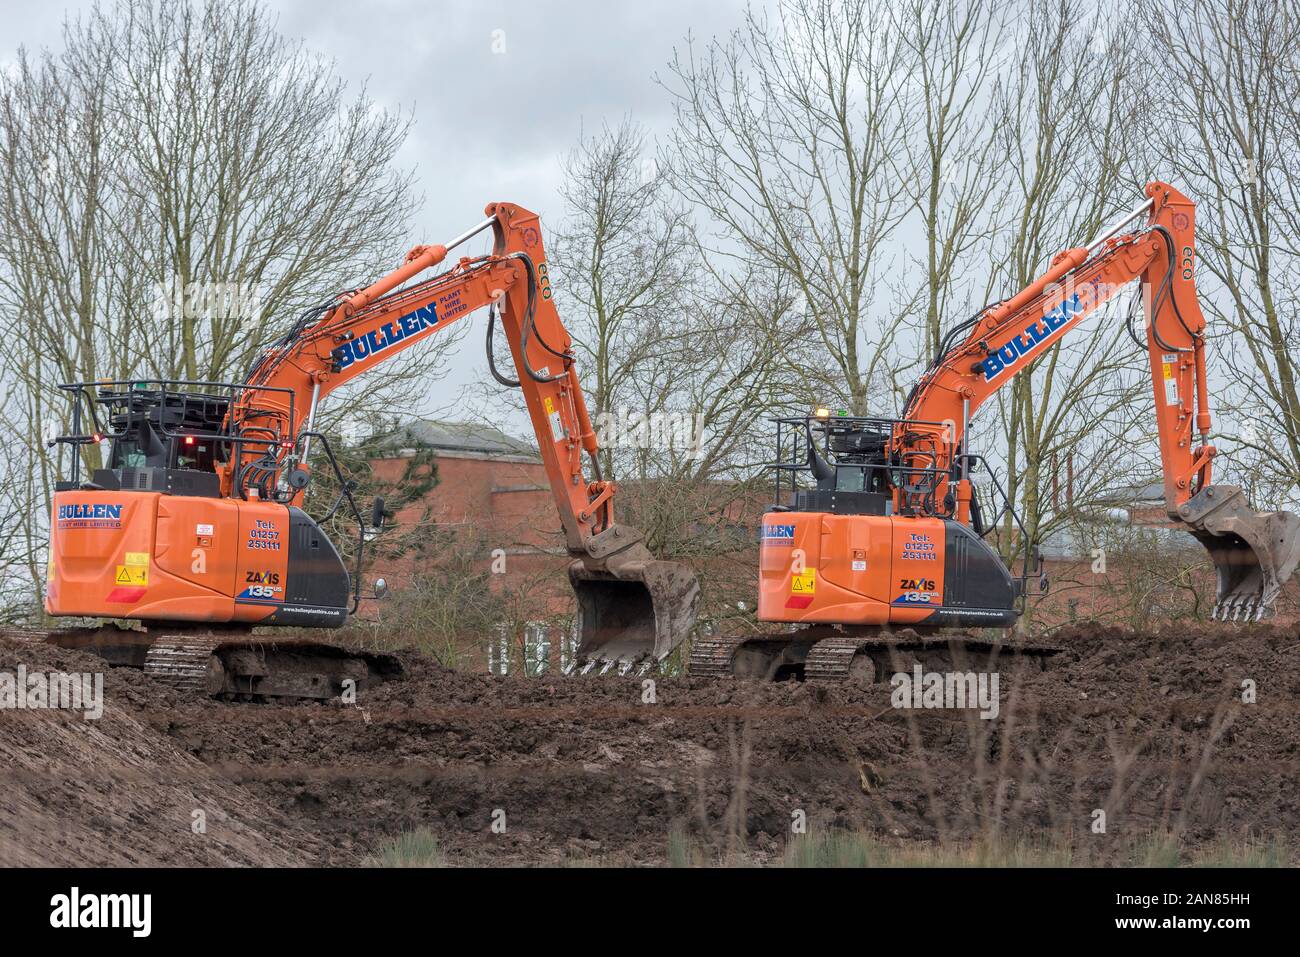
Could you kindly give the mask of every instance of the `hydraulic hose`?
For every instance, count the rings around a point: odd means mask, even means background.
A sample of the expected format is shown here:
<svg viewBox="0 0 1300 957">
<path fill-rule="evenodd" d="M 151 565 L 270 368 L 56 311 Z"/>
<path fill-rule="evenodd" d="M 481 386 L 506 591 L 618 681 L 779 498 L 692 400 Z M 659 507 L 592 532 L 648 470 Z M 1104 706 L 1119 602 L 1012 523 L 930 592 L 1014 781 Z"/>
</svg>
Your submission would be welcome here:
<svg viewBox="0 0 1300 957">
<path fill-rule="evenodd" d="M 494 327 L 496 320 L 496 306 L 494 302 L 489 308 L 486 341 L 486 351 L 489 370 L 494 379 L 501 385 L 513 388 L 522 385 L 518 380 L 511 379 L 499 372 L 495 363 L 493 347 Z"/>
</svg>

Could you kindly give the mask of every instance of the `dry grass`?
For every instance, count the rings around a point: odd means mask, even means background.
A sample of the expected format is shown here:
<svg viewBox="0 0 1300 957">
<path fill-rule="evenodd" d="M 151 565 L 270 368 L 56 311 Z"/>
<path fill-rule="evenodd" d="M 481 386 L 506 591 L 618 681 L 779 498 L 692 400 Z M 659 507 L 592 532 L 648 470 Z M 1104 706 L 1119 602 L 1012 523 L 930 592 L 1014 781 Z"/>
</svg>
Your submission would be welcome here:
<svg viewBox="0 0 1300 957">
<path fill-rule="evenodd" d="M 404 832 L 396 838 L 381 846 L 375 855 L 366 862 L 368 866 L 395 868 L 424 868 L 448 866 L 446 858 L 439 845 L 437 837 L 427 829 L 421 828 Z"/>
<path fill-rule="evenodd" d="M 867 833 L 829 832 L 822 835 L 795 838 L 788 843 L 782 864 L 788 867 L 1055 867 L 1086 866 L 1066 839 L 1036 840 L 979 841 L 943 845 L 926 843 L 910 844 L 886 843 Z M 1165 832 L 1134 841 L 1122 865 L 1159 868 L 1180 867 L 1287 867 L 1288 851 L 1280 841 L 1226 840 L 1204 847 L 1187 847 Z"/>
</svg>

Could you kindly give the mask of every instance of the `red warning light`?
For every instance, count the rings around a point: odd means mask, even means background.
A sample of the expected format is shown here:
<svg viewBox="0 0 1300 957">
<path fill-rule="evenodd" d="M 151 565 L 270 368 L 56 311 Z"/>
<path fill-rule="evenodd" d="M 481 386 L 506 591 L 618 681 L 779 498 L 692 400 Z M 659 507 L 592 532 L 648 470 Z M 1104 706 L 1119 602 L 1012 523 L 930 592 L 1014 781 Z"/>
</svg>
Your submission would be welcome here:
<svg viewBox="0 0 1300 957">
<path fill-rule="evenodd" d="M 191 435 L 184 436 L 184 445 L 191 446 L 195 444 L 195 437 Z"/>
</svg>

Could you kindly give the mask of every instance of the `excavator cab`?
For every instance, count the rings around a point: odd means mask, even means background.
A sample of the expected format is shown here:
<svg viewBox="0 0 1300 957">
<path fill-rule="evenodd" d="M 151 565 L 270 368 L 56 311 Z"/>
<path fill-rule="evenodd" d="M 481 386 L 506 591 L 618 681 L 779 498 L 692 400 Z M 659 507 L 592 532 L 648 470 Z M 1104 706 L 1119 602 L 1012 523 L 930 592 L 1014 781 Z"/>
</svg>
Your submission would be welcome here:
<svg viewBox="0 0 1300 957">
<path fill-rule="evenodd" d="M 94 433 L 67 439 L 73 444 L 108 440 L 109 447 L 104 467 L 92 470 L 89 485 L 102 490 L 152 491 L 213 497 L 221 495 L 215 467 L 227 450 L 219 435 L 230 399 L 227 395 L 176 388 L 177 383 L 133 382 L 109 382 L 91 389 L 82 383 L 63 387 L 74 398 L 79 432 L 83 412 L 90 418 Z M 70 490 L 80 485 L 78 473 L 59 490 Z M 73 458 L 74 472 L 80 460 Z"/>
</svg>

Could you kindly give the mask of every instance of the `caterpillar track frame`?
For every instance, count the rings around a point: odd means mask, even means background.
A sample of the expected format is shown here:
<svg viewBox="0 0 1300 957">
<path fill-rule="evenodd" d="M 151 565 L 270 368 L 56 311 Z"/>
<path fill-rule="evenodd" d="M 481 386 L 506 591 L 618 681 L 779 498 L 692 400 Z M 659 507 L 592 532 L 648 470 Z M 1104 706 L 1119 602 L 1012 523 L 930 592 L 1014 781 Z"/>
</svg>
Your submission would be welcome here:
<svg viewBox="0 0 1300 957">
<path fill-rule="evenodd" d="M 800 629 L 796 633 L 698 638 L 693 644 L 689 661 L 691 675 L 744 678 L 767 681 L 802 680 L 830 684 L 850 683 L 864 685 L 882 680 L 883 676 L 920 666 L 926 671 L 967 670 L 971 668 L 995 670 L 999 661 L 1038 671 L 1062 649 L 1050 644 L 1026 641 L 1012 636 L 986 637 L 958 632 L 876 628 L 857 629 L 823 626 Z"/>
<path fill-rule="evenodd" d="M 0 635 L 13 640 L 39 642 L 98 655 L 112 666 L 137 669 L 171 689 L 231 700 L 265 702 L 326 701 L 349 691 L 360 692 L 403 674 L 399 657 L 300 636 L 254 636 L 249 628 L 197 628 L 186 623 L 153 623 L 148 627 L 127 628 L 111 623 L 102 626 L 55 629 L 5 629 Z"/>
</svg>

